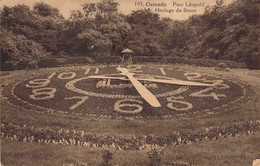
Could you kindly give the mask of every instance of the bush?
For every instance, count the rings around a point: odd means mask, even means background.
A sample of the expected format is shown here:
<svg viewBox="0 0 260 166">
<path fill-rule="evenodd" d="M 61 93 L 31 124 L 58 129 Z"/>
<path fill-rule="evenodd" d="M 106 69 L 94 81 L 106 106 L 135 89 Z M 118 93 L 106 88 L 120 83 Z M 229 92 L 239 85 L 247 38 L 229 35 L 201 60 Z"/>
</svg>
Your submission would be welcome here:
<svg viewBox="0 0 260 166">
<path fill-rule="evenodd" d="M 42 59 L 38 62 L 38 66 L 41 68 L 45 68 L 56 67 L 58 66 L 58 62 L 53 58 L 50 58 L 46 59 Z"/>
<path fill-rule="evenodd" d="M 104 150 L 103 153 L 102 160 L 103 158 L 103 163 L 100 165 L 107 166 L 108 166 L 109 161 L 112 159 L 113 159 L 113 153 L 108 150 Z"/>
<path fill-rule="evenodd" d="M 1 64 L 5 63 L 7 61 L 22 61 L 26 60 L 29 61 L 36 60 L 40 58 L 46 57 L 49 55 L 44 50 L 41 45 L 37 43 L 32 40 L 27 39 L 25 36 L 21 35 L 16 35 L 2 28 L 1 29 L 0 37 L 1 57 Z"/>
<path fill-rule="evenodd" d="M 156 149 L 157 148 L 155 148 L 151 149 L 148 153 L 149 161 L 150 159 L 149 166 L 160 166 L 160 165 L 162 158 L 162 153 L 161 151 Z"/>
<path fill-rule="evenodd" d="M 81 57 L 74 57 L 72 58 L 67 58 L 66 63 L 69 64 L 87 64 L 92 63 L 92 59 L 91 58 Z"/>
<path fill-rule="evenodd" d="M 94 57 L 93 59 L 89 57 L 81 57 L 59 58 L 50 58 L 42 59 L 37 63 L 39 64 L 35 64 L 35 60 L 30 61 L 28 60 L 24 60 L 20 61 L 18 65 L 16 66 L 10 64 L 10 61 L 9 63 L 5 65 L 6 69 L 13 68 L 17 69 L 36 68 L 38 67 L 43 68 L 55 67 L 71 65 L 77 65 L 98 64 L 121 64 L 122 60 L 120 56 L 110 56 L 108 57 Z M 183 64 L 199 66 L 210 67 L 217 66 L 221 63 L 225 63 L 228 68 L 244 68 L 247 66 L 243 63 L 239 63 L 232 61 L 225 60 L 203 59 L 190 59 L 186 57 L 176 57 L 156 56 L 152 57 L 146 56 L 137 56 L 133 57 L 133 64 L 142 63 L 149 63 L 170 64 Z"/>
<path fill-rule="evenodd" d="M 60 66 L 75 65 L 82 64 L 80 65 L 88 64 L 92 64 L 93 62 L 92 58 L 88 57 L 72 57 L 68 58 L 52 58 L 42 59 L 38 62 L 38 66 L 41 68 L 56 67 Z"/>
<path fill-rule="evenodd" d="M 153 63 L 172 64 L 183 64 L 199 66 L 210 67 L 216 66 L 220 63 L 226 63 L 229 68 L 245 68 L 246 66 L 245 64 L 241 62 L 241 63 L 236 62 L 227 60 L 223 60 L 207 59 L 190 59 L 186 57 L 172 57 L 164 56 L 160 57 L 156 56 L 152 57 L 146 56 L 139 56 L 137 57 L 133 57 L 133 63 Z"/>
<path fill-rule="evenodd" d="M 122 60 L 120 56 L 105 56 L 99 57 L 95 56 L 97 57 L 93 57 L 94 63 L 99 64 L 117 64 L 121 63 Z"/>
<path fill-rule="evenodd" d="M 18 63 L 18 61 L 9 61 L 5 62 L 2 66 L 1 64 L 1 70 L 4 71 L 11 71 L 17 69 L 17 67 L 16 67 Z"/>
<path fill-rule="evenodd" d="M 38 69 L 39 67 L 38 66 L 38 62 L 35 60 L 29 61 L 31 60 L 21 60 L 21 62 L 20 60 L 16 66 L 16 69 L 20 70 L 31 69 Z"/>
</svg>

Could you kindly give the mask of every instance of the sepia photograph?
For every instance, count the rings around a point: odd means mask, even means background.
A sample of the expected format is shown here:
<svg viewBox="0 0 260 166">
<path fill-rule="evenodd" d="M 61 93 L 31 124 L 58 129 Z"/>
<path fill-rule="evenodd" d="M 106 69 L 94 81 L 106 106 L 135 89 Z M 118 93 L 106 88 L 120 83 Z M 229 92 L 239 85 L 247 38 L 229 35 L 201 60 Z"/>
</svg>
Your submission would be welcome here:
<svg viewBox="0 0 260 166">
<path fill-rule="evenodd" d="M 0 90 L 0 166 L 260 166 L 260 22 L 260 0 L 0 0 L 0 47 L 1 51 Z"/>
</svg>

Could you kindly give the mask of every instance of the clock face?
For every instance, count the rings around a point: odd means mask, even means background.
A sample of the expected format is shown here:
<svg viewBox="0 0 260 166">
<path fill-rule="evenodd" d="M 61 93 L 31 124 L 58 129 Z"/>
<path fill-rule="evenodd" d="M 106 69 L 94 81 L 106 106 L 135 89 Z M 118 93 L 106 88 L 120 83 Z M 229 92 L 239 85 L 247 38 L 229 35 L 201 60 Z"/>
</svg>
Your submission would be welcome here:
<svg viewBox="0 0 260 166">
<path fill-rule="evenodd" d="M 245 92 L 243 86 L 229 80 L 215 76 L 198 73 L 194 71 L 185 71 L 177 68 L 165 67 L 161 66 L 129 65 L 127 68 L 139 82 L 155 96 L 162 106 L 157 108 L 152 106 L 145 100 L 141 96 L 131 82 L 126 77 L 116 70 L 117 66 L 111 66 L 87 67 L 79 69 L 68 69 L 61 72 L 51 72 L 21 81 L 16 83 L 11 90 L 13 95 L 13 99 L 14 103 L 24 107 L 34 107 L 41 111 L 50 112 L 56 111 L 61 113 L 88 116 L 92 115 L 97 116 L 105 116 L 114 117 L 127 116 L 150 117 L 174 117 L 205 114 L 206 113 L 211 114 L 225 110 L 225 107 L 238 101 L 242 98 Z M 166 81 L 170 80 L 185 81 L 207 84 L 213 86 L 193 86 L 185 84 L 171 84 L 159 82 L 147 81 L 149 79 Z M 114 78 L 122 78 L 120 79 L 112 79 Z"/>
</svg>

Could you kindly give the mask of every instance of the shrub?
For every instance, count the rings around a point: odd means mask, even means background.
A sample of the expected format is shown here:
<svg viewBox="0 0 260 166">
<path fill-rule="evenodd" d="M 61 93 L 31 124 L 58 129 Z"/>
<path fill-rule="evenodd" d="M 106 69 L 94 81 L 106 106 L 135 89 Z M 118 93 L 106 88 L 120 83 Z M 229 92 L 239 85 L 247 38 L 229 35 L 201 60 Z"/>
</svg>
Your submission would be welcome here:
<svg viewBox="0 0 260 166">
<path fill-rule="evenodd" d="M 92 59 L 89 57 L 85 58 L 87 57 L 74 57 L 72 58 L 67 58 L 67 59 L 66 63 L 69 64 L 87 64 L 91 63 Z"/>
<path fill-rule="evenodd" d="M 58 62 L 54 59 L 56 58 L 50 58 L 46 59 L 42 59 L 38 62 L 38 66 L 41 68 L 58 67 L 56 66 L 58 66 Z"/>
<path fill-rule="evenodd" d="M 11 71 L 17 69 L 17 67 L 16 67 L 18 63 L 18 61 L 9 61 L 5 62 L 2 66 L 1 64 L 1 70 L 4 71 Z"/>
<path fill-rule="evenodd" d="M 100 165 L 108 166 L 109 161 L 113 158 L 113 153 L 108 150 L 104 150 L 106 151 L 103 151 L 103 157 L 102 155 L 103 163 Z"/>
<path fill-rule="evenodd" d="M 148 155 L 150 162 L 149 161 L 149 166 L 159 166 L 161 162 L 162 158 L 162 152 L 159 150 L 155 148 L 151 149 L 149 152 L 148 150 Z"/>
<path fill-rule="evenodd" d="M 7 61 L 22 61 L 26 60 L 29 61 L 36 60 L 40 58 L 47 57 L 48 53 L 44 51 L 43 47 L 39 44 L 35 42 L 32 40 L 27 39 L 25 36 L 21 35 L 16 35 L 2 28 L 0 33 L 0 37 L 1 57 L 1 64 L 5 63 Z"/>
<path fill-rule="evenodd" d="M 122 62 L 120 61 L 122 61 L 120 56 L 104 56 L 100 57 L 96 56 L 97 57 L 93 57 L 94 63 L 103 64 L 118 64 Z"/>
</svg>

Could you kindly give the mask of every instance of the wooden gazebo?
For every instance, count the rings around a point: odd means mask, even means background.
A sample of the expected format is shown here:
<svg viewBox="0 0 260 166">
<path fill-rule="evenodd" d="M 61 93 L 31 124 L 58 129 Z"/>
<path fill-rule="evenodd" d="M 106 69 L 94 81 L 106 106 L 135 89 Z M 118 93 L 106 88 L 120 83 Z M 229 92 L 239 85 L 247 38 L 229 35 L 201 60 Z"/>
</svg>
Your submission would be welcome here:
<svg viewBox="0 0 260 166">
<path fill-rule="evenodd" d="M 121 51 L 122 57 L 122 64 L 125 65 L 132 64 L 132 57 L 133 51 L 127 48 Z"/>
</svg>

